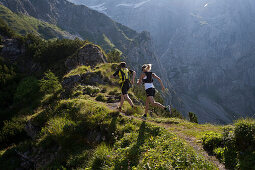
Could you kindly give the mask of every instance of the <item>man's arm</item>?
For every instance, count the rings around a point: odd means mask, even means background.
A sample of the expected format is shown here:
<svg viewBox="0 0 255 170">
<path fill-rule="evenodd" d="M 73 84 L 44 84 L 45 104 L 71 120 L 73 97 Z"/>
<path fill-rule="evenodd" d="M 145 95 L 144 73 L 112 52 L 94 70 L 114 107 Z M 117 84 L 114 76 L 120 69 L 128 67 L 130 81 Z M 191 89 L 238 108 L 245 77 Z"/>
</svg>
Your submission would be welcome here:
<svg viewBox="0 0 255 170">
<path fill-rule="evenodd" d="M 111 78 L 115 78 L 117 75 L 119 71 L 118 69 L 112 76 L 111 74 Z"/>
<path fill-rule="evenodd" d="M 157 79 L 160 83 L 162 88 L 162 91 L 166 90 L 165 89 L 165 88 L 161 79 L 159 78 L 161 77 L 159 77 L 154 73 L 153 72 L 152 76 Z"/>
</svg>

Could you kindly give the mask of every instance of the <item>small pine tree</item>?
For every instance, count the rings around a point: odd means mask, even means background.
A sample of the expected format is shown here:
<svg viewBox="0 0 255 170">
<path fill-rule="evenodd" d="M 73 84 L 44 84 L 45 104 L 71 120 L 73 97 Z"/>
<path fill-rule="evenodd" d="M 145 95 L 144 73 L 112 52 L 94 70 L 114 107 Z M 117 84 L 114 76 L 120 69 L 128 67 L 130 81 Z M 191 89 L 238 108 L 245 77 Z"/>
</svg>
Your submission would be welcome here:
<svg viewBox="0 0 255 170">
<path fill-rule="evenodd" d="M 189 114 L 190 122 L 194 123 L 198 123 L 198 119 L 195 113 L 189 112 Z"/>
<path fill-rule="evenodd" d="M 40 90 L 42 93 L 49 94 L 54 93 L 62 89 L 62 87 L 58 79 L 55 75 L 56 74 L 52 73 L 50 70 L 46 72 L 45 71 L 44 78 L 39 81 L 40 86 Z"/>
</svg>

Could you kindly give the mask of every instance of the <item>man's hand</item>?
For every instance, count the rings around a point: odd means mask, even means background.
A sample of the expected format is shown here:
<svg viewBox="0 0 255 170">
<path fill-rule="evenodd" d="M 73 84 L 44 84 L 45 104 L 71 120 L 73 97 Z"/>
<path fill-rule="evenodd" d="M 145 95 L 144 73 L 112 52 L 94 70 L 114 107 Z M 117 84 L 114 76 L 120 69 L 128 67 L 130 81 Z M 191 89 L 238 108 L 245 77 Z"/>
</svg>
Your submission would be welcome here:
<svg viewBox="0 0 255 170">
<path fill-rule="evenodd" d="M 162 91 L 164 92 L 165 91 L 165 87 L 163 85 L 162 87 Z"/>
</svg>

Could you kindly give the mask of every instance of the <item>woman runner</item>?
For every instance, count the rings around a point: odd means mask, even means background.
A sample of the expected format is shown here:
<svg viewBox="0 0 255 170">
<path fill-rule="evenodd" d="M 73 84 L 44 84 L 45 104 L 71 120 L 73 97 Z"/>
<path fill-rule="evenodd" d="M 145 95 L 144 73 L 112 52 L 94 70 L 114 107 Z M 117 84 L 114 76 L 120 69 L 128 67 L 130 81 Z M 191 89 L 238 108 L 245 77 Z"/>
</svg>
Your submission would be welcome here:
<svg viewBox="0 0 255 170">
<path fill-rule="evenodd" d="M 144 120 L 147 116 L 147 115 L 149 107 L 149 102 L 150 104 L 151 102 L 152 106 L 161 108 L 170 113 L 171 115 L 171 109 L 169 105 L 167 106 L 163 106 L 163 105 L 159 103 L 154 100 L 155 92 L 155 88 L 153 84 L 153 78 L 157 79 L 160 82 L 162 89 L 163 92 L 165 89 L 164 85 L 163 85 L 162 81 L 155 73 L 151 72 L 151 64 L 144 64 L 142 67 L 142 73 L 138 81 L 137 82 L 139 86 L 142 82 L 143 83 L 145 88 L 147 97 L 146 100 L 145 114 L 143 116 Z"/>
</svg>

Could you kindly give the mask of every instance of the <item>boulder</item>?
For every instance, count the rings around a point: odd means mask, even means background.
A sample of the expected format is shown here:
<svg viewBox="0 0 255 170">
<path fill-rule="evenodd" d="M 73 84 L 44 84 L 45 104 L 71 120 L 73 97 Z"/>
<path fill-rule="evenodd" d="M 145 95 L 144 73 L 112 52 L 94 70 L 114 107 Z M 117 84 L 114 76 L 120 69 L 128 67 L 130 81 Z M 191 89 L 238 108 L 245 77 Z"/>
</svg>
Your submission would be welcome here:
<svg viewBox="0 0 255 170">
<path fill-rule="evenodd" d="M 69 70 L 76 68 L 78 66 L 82 65 L 91 66 L 93 67 L 100 63 L 105 63 L 106 61 L 106 57 L 103 52 L 98 46 L 92 44 L 88 44 L 86 45 L 77 51 L 74 55 L 70 57 L 66 60 L 65 65 Z"/>
</svg>

